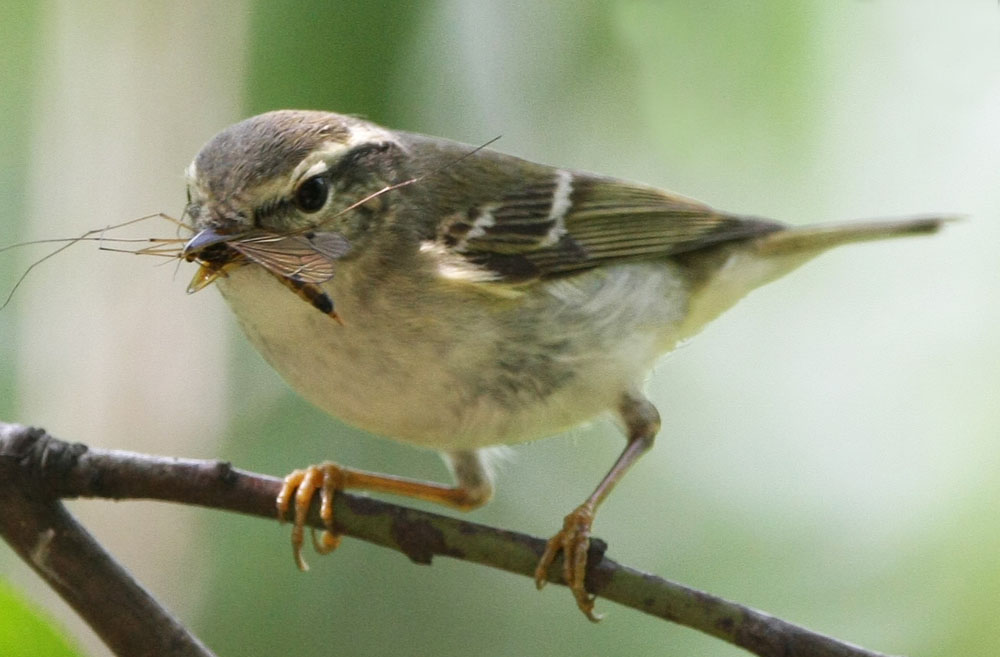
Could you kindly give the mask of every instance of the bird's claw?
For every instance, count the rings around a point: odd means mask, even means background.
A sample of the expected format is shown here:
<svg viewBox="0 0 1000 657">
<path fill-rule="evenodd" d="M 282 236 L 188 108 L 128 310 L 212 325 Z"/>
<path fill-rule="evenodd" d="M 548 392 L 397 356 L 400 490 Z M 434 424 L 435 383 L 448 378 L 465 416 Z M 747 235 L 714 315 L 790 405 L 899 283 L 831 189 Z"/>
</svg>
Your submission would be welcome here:
<svg viewBox="0 0 1000 657">
<path fill-rule="evenodd" d="M 318 539 L 313 531 L 312 542 L 317 553 L 326 554 L 337 548 L 340 542 L 340 535 L 334 530 L 333 500 L 336 492 L 342 488 L 343 473 L 341 467 L 333 463 L 325 463 L 294 471 L 285 477 L 276 501 L 279 521 L 284 521 L 290 507 L 294 506 L 294 514 L 291 541 L 295 562 L 300 570 L 308 570 L 308 565 L 301 554 L 304 541 L 304 530 L 309 510 L 315 493 L 319 490 L 321 499 L 320 515 L 324 524 L 324 529 Z"/>
<path fill-rule="evenodd" d="M 591 530 L 594 518 L 594 506 L 585 502 L 565 517 L 563 528 L 548 541 L 546 548 L 535 570 L 535 584 L 540 590 L 547 582 L 548 570 L 561 550 L 563 554 L 563 579 L 574 595 L 578 607 L 591 621 L 598 622 L 603 616 L 594 612 L 595 596 L 584 589 Z"/>
</svg>

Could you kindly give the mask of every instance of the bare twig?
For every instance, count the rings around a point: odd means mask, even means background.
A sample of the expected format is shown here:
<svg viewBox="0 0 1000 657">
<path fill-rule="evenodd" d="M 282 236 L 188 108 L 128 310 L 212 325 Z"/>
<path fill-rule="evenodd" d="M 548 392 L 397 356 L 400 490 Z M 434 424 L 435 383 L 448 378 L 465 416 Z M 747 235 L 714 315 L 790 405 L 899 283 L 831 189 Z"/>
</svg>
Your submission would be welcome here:
<svg viewBox="0 0 1000 657">
<path fill-rule="evenodd" d="M 142 498 L 178 502 L 273 518 L 280 479 L 237 470 L 224 462 L 168 458 L 118 451 L 94 449 L 53 439 L 40 430 L 0 423 L 0 532 L 16 551 L 87 620 L 118 655 L 207 655 L 212 654 L 187 633 L 87 535 L 64 510 L 58 497 Z M 824 636 L 758 611 L 614 562 L 604 556 L 605 543 L 594 539 L 588 561 L 587 589 L 603 598 L 701 631 L 764 657 L 882 657 L 886 656 Z M 542 539 L 341 492 L 335 499 L 336 526 L 341 533 L 402 552 L 416 563 L 429 564 L 437 554 L 490 566 L 531 578 L 546 541 Z M 136 634 L 186 646 L 173 652 L 134 643 Z M 122 621 L 122 609 L 134 610 L 135 622 L 145 624 L 140 630 L 129 630 Z M 308 523 L 322 529 L 316 503 Z M 558 583 L 559 564 L 552 568 L 551 582 Z"/>
<path fill-rule="evenodd" d="M 0 424 L 0 535 L 91 627 L 116 654 L 143 657 L 212 657 L 213 653 L 189 632 L 116 562 L 72 516 L 39 476 L 43 473 L 51 474 L 71 465 L 84 450 L 83 446 L 51 441 L 41 430 Z M 47 450 L 53 444 L 57 449 Z"/>
</svg>

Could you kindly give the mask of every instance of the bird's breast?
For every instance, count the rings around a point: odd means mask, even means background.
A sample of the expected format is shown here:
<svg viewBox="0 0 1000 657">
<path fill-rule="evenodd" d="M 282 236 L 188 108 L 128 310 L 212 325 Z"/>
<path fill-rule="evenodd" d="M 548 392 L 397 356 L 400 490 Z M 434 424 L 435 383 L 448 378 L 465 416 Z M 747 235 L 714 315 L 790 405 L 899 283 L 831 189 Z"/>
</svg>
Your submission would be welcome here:
<svg viewBox="0 0 1000 657">
<path fill-rule="evenodd" d="M 555 282 L 514 297 L 490 297 L 469 286 L 423 280 L 383 280 L 373 287 L 346 268 L 322 288 L 333 300 L 342 325 L 297 296 L 261 268 L 253 265 L 239 268 L 217 283 L 250 341 L 295 391 L 328 413 L 362 429 L 410 443 L 441 449 L 467 449 L 532 440 L 568 429 L 616 407 L 623 392 L 638 387 L 655 358 L 672 344 L 670 336 L 680 314 L 669 309 L 683 302 L 679 281 L 662 267 L 645 271 L 604 272 Z"/>
</svg>

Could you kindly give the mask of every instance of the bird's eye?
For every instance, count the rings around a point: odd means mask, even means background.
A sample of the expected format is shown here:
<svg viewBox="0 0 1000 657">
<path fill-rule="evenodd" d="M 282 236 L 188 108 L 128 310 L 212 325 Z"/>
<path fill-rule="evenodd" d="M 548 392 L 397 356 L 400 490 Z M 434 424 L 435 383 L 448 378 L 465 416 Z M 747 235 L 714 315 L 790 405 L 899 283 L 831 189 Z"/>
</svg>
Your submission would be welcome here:
<svg viewBox="0 0 1000 657">
<path fill-rule="evenodd" d="M 296 189 L 294 197 L 294 202 L 297 208 L 303 212 L 308 213 L 313 213 L 318 211 L 323 208 L 328 199 L 330 191 L 330 183 L 328 179 L 322 175 L 317 175 L 306 180 Z"/>
</svg>

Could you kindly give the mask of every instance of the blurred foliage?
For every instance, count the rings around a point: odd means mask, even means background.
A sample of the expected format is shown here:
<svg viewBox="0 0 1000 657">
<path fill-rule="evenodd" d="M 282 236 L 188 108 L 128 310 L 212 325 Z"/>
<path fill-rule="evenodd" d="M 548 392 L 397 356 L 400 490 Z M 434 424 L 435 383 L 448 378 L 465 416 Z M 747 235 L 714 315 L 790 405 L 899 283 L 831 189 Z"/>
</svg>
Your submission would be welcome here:
<svg viewBox="0 0 1000 657">
<path fill-rule="evenodd" d="M 392 0 L 352 1 L 337 3 L 321 0 L 297 0 L 293 2 L 252 2 L 250 40 L 247 115 L 280 108 L 312 109 L 338 108 L 339 112 L 364 115 L 376 121 L 392 124 L 402 118 L 400 111 L 392 106 L 387 95 L 386 72 L 395 70 L 406 53 L 411 40 L 419 37 L 418 27 L 427 4 L 396 2 Z"/>
<path fill-rule="evenodd" d="M 41 3 L 0 2 L 0 25 L 18 26 L 15 30 L 3 30 L 3 46 L 0 50 L 0 116 L 4 124 L 0 130 L 0 200 L 0 247 L 16 242 L 23 233 L 26 197 L 23 191 L 27 181 L 27 170 L 30 159 L 28 143 L 30 133 L 28 127 L 32 117 L 34 70 L 40 56 L 37 41 L 43 15 Z M 25 265 L 13 256 L 0 259 L 0 305 L 6 299 L 10 286 Z M 17 399 L 14 377 L 0 376 L 0 417 L 12 417 Z M 9 344 L 14 341 L 14 313 L 0 313 L 0 343 Z M 0 370 L 12 371 L 14 364 L 0 361 Z M 2 351 L 0 358 L 11 354 Z"/>
<path fill-rule="evenodd" d="M 0 578 L 0 655 L 7 657 L 76 657 L 82 654 L 78 652 L 60 630 L 55 627 L 51 620 L 34 609 L 8 586 L 4 580 Z"/>
<path fill-rule="evenodd" d="M 817 3 L 782 0 L 760 3 L 739 3 L 713 0 L 700 3 L 615 2 L 622 36 L 636 53 L 639 83 L 636 87 L 652 138 L 670 145 L 670 159 L 681 161 L 699 177 L 727 166 L 743 170 L 759 166 L 762 159 L 771 167 L 794 169 L 810 149 L 807 140 L 814 136 L 818 95 L 822 86 L 818 56 L 811 42 L 820 12 Z M 708 123 L 716 128 L 706 134 L 703 128 Z"/>
</svg>

